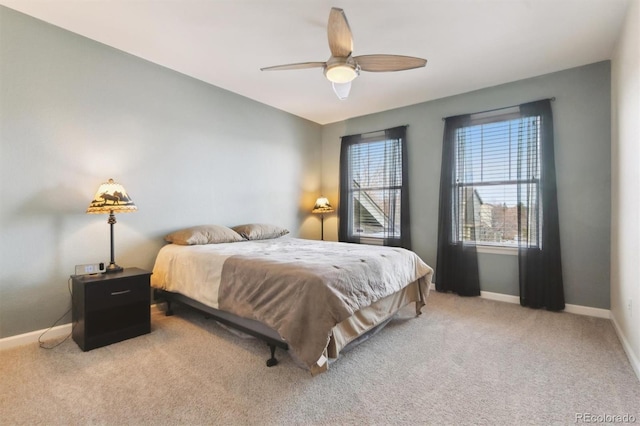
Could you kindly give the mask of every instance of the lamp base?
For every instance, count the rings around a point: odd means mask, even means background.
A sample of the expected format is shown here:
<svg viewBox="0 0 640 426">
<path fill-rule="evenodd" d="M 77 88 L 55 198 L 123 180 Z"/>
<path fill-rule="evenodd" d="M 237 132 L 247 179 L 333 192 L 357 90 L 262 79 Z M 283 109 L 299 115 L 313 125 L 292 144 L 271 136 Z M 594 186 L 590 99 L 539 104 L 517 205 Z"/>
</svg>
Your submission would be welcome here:
<svg viewBox="0 0 640 426">
<path fill-rule="evenodd" d="M 106 273 L 112 273 L 119 272 L 123 271 L 123 267 L 120 266 L 114 263 L 111 263 L 106 267 L 105 272 Z"/>
</svg>

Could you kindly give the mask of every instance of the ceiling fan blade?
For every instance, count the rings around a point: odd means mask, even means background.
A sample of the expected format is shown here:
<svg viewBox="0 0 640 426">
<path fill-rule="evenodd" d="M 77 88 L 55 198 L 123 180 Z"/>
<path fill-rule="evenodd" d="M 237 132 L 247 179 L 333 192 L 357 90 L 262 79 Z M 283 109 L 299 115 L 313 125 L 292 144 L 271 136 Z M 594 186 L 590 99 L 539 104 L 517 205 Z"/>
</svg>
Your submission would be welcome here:
<svg viewBox="0 0 640 426">
<path fill-rule="evenodd" d="M 353 40 L 351 30 L 344 12 L 343 9 L 333 7 L 330 13 L 327 30 L 329 45 L 332 56 L 337 57 L 346 57 L 350 56 L 353 50 Z"/>
<path fill-rule="evenodd" d="M 341 100 L 346 100 L 350 92 L 351 86 L 351 82 L 343 83 L 336 83 L 332 82 L 332 86 L 335 93 L 337 97 Z"/>
<path fill-rule="evenodd" d="M 306 62 L 304 63 L 298 63 L 282 65 L 267 67 L 261 68 L 261 71 L 280 70 L 290 70 L 310 68 L 322 68 L 327 64 L 324 62 Z"/>
<path fill-rule="evenodd" d="M 426 66 L 427 59 L 398 55 L 393 55 L 375 54 L 373 55 L 365 55 L 354 57 L 354 59 L 360 66 L 361 70 L 371 72 L 379 72 L 398 71 L 412 69 Z"/>
</svg>

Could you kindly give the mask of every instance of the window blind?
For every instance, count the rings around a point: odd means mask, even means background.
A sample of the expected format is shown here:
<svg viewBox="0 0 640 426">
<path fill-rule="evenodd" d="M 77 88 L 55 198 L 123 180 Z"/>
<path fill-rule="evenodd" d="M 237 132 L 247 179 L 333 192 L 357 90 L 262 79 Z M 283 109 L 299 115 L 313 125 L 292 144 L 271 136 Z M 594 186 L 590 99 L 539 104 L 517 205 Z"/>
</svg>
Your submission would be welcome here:
<svg viewBox="0 0 640 426">
<path fill-rule="evenodd" d="M 379 238 L 400 236 L 400 218 L 402 182 L 402 148 L 399 139 L 386 139 L 385 133 L 369 135 L 362 142 L 350 146 L 348 155 L 350 167 L 349 191 L 352 195 L 348 198 L 352 200 L 350 212 L 351 233 L 363 237 Z"/>
<path fill-rule="evenodd" d="M 517 246 L 520 239 L 525 238 L 534 245 L 539 245 L 540 216 L 539 188 L 540 178 L 540 116 L 514 118 L 514 112 L 510 109 L 502 112 L 472 116 L 469 125 L 455 129 L 455 160 L 452 215 L 454 241 L 472 240 L 479 244 Z"/>
</svg>

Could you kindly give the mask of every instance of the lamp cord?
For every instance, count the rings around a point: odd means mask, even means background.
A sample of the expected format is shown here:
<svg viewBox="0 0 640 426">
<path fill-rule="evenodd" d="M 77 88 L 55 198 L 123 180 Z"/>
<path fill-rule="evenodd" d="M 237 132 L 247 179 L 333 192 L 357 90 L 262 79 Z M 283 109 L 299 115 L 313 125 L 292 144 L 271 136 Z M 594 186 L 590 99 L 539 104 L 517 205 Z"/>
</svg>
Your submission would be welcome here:
<svg viewBox="0 0 640 426">
<path fill-rule="evenodd" d="M 42 339 L 43 336 L 56 326 L 56 324 L 60 321 L 67 315 L 71 312 L 72 306 L 60 317 L 47 329 L 41 334 L 38 338 L 39 347 L 43 349 L 53 349 L 60 345 L 71 337 L 73 330 L 73 324 L 72 329 L 70 333 L 63 339 L 55 344 L 51 346 L 46 346 Z M 72 298 L 71 281 L 71 277 L 68 280 L 68 289 L 70 296 L 71 306 L 73 303 Z"/>
</svg>

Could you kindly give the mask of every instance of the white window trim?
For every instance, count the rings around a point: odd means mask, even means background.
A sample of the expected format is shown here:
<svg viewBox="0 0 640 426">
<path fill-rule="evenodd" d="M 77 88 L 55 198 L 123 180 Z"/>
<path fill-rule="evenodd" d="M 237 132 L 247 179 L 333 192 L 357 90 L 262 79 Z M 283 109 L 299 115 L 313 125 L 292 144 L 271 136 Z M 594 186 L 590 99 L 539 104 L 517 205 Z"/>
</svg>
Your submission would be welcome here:
<svg viewBox="0 0 640 426">
<path fill-rule="evenodd" d="M 361 244 L 374 245 L 383 246 L 384 244 L 384 238 L 370 237 L 360 237 L 359 241 Z"/>
<path fill-rule="evenodd" d="M 476 243 L 476 249 L 478 253 L 486 254 L 509 255 L 518 255 L 518 247 L 511 247 L 495 245 L 484 244 Z"/>
</svg>

